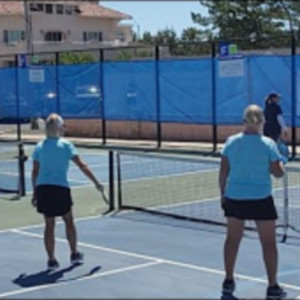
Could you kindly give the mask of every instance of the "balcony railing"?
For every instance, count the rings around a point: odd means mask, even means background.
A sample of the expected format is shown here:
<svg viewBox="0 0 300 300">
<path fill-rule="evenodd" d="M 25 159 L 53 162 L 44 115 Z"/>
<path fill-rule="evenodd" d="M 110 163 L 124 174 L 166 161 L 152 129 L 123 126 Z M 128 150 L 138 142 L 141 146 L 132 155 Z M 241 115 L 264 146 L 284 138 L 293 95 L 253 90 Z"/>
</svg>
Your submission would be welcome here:
<svg viewBox="0 0 300 300">
<path fill-rule="evenodd" d="M 114 47 L 125 46 L 129 44 L 129 42 L 123 42 L 118 40 L 108 41 L 73 41 L 65 40 L 63 41 L 33 41 L 33 48 L 35 52 L 45 52 L 54 51 L 75 50 L 79 50 L 83 48 L 93 48 L 110 47 Z M 26 41 L 16 41 L 8 43 L 0 43 L 0 55 L 8 55 L 27 52 Z"/>
</svg>

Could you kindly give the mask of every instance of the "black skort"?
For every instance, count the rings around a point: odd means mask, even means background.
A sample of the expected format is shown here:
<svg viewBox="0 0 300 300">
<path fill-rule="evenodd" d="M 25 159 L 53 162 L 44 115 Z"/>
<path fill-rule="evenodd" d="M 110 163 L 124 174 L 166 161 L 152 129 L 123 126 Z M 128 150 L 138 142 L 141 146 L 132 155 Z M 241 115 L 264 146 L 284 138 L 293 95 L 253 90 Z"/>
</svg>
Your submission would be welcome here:
<svg viewBox="0 0 300 300">
<path fill-rule="evenodd" d="M 47 217 L 51 217 L 62 216 L 70 212 L 71 208 L 73 204 L 70 188 L 61 186 L 53 185 L 37 185 L 36 189 L 37 211 L 42 214 L 43 214 Z"/>
<path fill-rule="evenodd" d="M 256 200 L 258 199 L 252 200 L 238 200 L 229 198 L 225 198 L 225 202 L 223 206 L 224 213 L 225 217 L 234 217 L 241 220 L 276 220 L 278 217 L 275 205 L 274 206 L 274 201 L 272 196 L 262 199 Z"/>
</svg>

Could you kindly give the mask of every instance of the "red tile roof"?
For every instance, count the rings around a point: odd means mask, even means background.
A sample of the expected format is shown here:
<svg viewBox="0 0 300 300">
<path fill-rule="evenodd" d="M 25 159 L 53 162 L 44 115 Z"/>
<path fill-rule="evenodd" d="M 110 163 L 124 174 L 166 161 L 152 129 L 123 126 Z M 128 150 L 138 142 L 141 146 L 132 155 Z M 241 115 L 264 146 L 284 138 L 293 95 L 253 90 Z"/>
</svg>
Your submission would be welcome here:
<svg viewBox="0 0 300 300">
<path fill-rule="evenodd" d="M 79 3 L 79 8 L 81 11 L 81 15 L 85 17 L 94 17 L 111 18 L 115 18 L 123 20 L 124 19 L 132 19 L 132 16 L 128 15 L 112 9 L 99 5 L 92 3 L 85 2 L 80 4 Z"/>
<path fill-rule="evenodd" d="M 17 15 L 24 14 L 24 12 L 23 3 L 19 1 L 11 1 L 5 0 L 7 1 L 0 1 L 0 15 Z"/>
<path fill-rule="evenodd" d="M 54 4 L 54 3 L 58 4 L 59 3 L 73 5 L 77 5 L 81 12 L 79 15 L 83 17 L 91 17 L 108 18 L 124 20 L 125 19 L 132 19 L 132 16 L 126 14 L 97 4 L 97 3 L 86 2 L 74 1 L 57 1 L 42 0 L 34 2 L 40 3 L 45 2 Z M 24 5 L 23 1 L 0 0 L 0 15 L 24 15 Z"/>
</svg>

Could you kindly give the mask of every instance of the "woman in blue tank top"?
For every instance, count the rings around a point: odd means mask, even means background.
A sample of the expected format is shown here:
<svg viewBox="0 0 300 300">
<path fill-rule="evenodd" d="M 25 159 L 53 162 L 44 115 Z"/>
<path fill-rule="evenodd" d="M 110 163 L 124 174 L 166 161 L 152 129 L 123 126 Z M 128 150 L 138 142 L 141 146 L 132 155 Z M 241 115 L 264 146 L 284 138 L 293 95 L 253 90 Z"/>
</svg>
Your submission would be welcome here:
<svg viewBox="0 0 300 300">
<path fill-rule="evenodd" d="M 271 176 L 280 177 L 284 175 L 284 171 L 276 143 L 270 138 L 262 135 L 262 129 L 264 122 L 264 115 L 262 109 L 255 105 L 249 105 L 244 112 L 244 128 L 243 132 L 233 135 L 228 138 L 222 151 L 220 171 L 219 174 L 219 184 L 221 196 L 221 205 L 227 218 L 227 234 L 224 246 L 224 258 L 226 275 L 223 284 L 223 298 L 230 296 L 234 299 L 233 293 L 235 288 L 234 275 L 234 267 L 238 251 L 244 228 L 245 220 L 254 220 L 256 225 L 263 251 L 263 256 L 268 278 L 267 299 L 273 298 L 282 299 L 286 294 L 282 288 L 277 284 L 277 272 L 278 258 L 275 231 L 275 223 L 277 218 L 277 214 L 272 195 Z"/>
<path fill-rule="evenodd" d="M 33 190 L 32 205 L 37 208 L 38 212 L 44 215 L 45 224 L 44 237 L 45 246 L 48 257 L 47 265 L 49 270 L 53 270 L 59 267 L 59 263 L 55 256 L 55 241 L 54 237 L 55 221 L 55 217 L 62 217 L 66 227 L 66 234 L 70 249 L 70 260 L 73 265 L 83 261 L 83 254 L 77 250 L 77 237 L 76 230 L 73 218 L 72 207 L 73 204 L 70 187 L 67 179 L 67 175 L 70 160 L 72 160 L 79 168 L 95 185 L 98 190 L 103 191 L 103 186 L 98 181 L 90 169 L 81 159 L 73 143 L 61 137 L 64 132 L 64 123 L 62 118 L 56 114 L 51 114 L 46 121 L 46 138 L 38 143 L 35 148 L 33 154 L 33 163 L 32 176 Z"/>
</svg>

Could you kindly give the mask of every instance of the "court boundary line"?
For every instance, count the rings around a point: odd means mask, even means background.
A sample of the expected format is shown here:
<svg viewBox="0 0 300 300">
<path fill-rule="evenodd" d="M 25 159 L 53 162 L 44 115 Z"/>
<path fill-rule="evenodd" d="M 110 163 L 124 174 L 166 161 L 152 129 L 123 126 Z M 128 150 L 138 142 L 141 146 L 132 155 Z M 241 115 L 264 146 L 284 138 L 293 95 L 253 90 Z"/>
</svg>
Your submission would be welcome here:
<svg viewBox="0 0 300 300">
<path fill-rule="evenodd" d="M 105 247 L 88 243 L 78 242 L 78 246 L 90 249 L 96 250 L 100 250 L 105 251 L 111 253 L 115 253 L 120 255 L 124 255 L 133 257 L 152 261 L 157 264 L 166 264 L 178 267 L 205 272 L 209 273 L 224 276 L 226 271 L 211 268 L 197 265 L 194 265 L 173 260 L 166 259 L 154 256 L 137 253 L 123 250 L 120 250 L 115 248 Z M 253 282 L 268 284 L 268 280 L 263 278 L 255 277 L 247 275 L 236 273 L 234 278 L 246 280 Z M 43 239 L 43 235 L 35 233 L 28 232 L 21 230 L 11 230 L 12 233 L 28 236 L 36 238 Z M 286 283 L 280 282 L 281 286 L 295 291 L 300 291 L 300 286 L 297 286 Z M 56 241 L 64 243 L 68 243 L 67 239 L 59 238 L 55 238 Z M 278 275 L 280 276 L 280 272 Z"/>
<path fill-rule="evenodd" d="M 79 278 L 72 281 L 65 281 L 54 283 L 46 284 L 44 285 L 40 285 L 33 287 L 26 288 L 10 291 L 3 293 L 0 294 L 0 298 L 3 298 L 16 295 L 29 293 L 30 292 L 46 289 L 59 286 L 67 285 L 71 282 L 85 281 L 101 277 L 104 277 L 112 275 L 130 271 L 148 267 L 154 265 L 160 264 L 162 262 L 158 261 L 152 261 L 150 262 L 141 264 L 137 264 L 127 267 L 120 268 L 111 270 L 101 273 L 89 275 L 82 277 Z"/>
<path fill-rule="evenodd" d="M 35 228 L 42 227 L 46 224 L 42 223 L 37 223 L 39 224 L 34 224 L 17 227 L 9 228 L 1 230 L 0 229 L 0 234 L 8 233 L 14 230 L 29 230 Z M 96 216 L 91 216 L 75 218 L 75 221 L 78 222 L 83 221 L 87 221 L 92 219 L 96 219 L 100 217 L 107 217 L 110 215 L 94 215 Z M 57 219 L 56 224 L 62 224 L 65 222 L 62 220 L 58 220 Z"/>
<path fill-rule="evenodd" d="M 84 188 L 92 187 L 95 186 L 91 183 L 87 184 L 85 184 L 73 186 L 71 184 L 71 190 L 75 189 Z M 33 191 L 31 189 L 30 191 L 26 193 L 26 196 L 32 195 Z M 108 185 L 108 182 L 106 181 L 102 181 L 103 185 Z M 69 181 L 74 181 L 71 179 L 69 179 Z M 87 182 L 90 182 L 88 179 Z"/>
<path fill-rule="evenodd" d="M 220 197 L 209 197 L 211 198 L 200 199 L 190 200 L 185 202 L 170 204 L 155 206 L 151 207 L 151 206 L 146 208 L 149 209 L 153 209 L 168 208 L 172 208 L 180 206 L 190 205 L 196 203 L 194 204 L 203 203 L 207 203 L 211 202 L 220 201 Z M 273 192 L 283 192 L 284 188 L 283 188 L 278 187 L 273 189 Z M 277 203 L 276 202 L 276 206 L 284 207 L 284 200 L 282 196 L 282 199 L 279 200 L 283 202 L 279 204 Z M 292 186 L 288 189 L 299 189 L 300 187 L 300 185 L 295 185 L 293 186 Z M 289 208 L 299 208 L 300 206 L 300 205 L 289 205 Z M 273 197 L 275 198 L 274 194 Z"/>
</svg>

